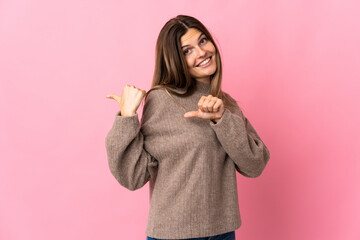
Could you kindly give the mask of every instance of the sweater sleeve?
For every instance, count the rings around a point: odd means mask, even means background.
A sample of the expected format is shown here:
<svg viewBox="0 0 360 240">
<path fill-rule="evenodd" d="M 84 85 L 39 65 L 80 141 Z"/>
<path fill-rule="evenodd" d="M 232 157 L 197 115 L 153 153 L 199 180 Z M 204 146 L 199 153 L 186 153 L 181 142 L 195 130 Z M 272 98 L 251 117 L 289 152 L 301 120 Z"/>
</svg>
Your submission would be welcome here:
<svg viewBox="0 0 360 240">
<path fill-rule="evenodd" d="M 159 104 L 154 93 L 150 92 L 145 102 L 141 122 L 141 126 L 138 117 L 138 113 L 132 116 L 121 116 L 119 110 L 117 113 L 112 127 L 106 137 L 105 142 L 109 167 L 112 174 L 122 186 L 132 191 L 139 189 L 149 181 L 151 177 L 155 177 L 157 172 L 158 162 L 144 147 L 144 142 L 147 136 L 144 132 L 150 132 L 148 131 L 144 131 L 144 125 L 151 127 L 154 122 L 158 121 L 161 113 L 159 109 L 155 109 Z"/>
<path fill-rule="evenodd" d="M 210 121 L 210 125 L 215 132 L 217 137 L 225 151 L 233 161 L 235 164 L 235 169 L 244 176 L 254 178 L 260 176 L 270 158 L 270 153 L 268 149 L 261 139 L 256 131 L 248 119 L 244 115 L 235 100 L 225 93 L 231 99 L 235 102 L 238 107 L 226 108 L 222 116 L 217 123 Z"/>
</svg>

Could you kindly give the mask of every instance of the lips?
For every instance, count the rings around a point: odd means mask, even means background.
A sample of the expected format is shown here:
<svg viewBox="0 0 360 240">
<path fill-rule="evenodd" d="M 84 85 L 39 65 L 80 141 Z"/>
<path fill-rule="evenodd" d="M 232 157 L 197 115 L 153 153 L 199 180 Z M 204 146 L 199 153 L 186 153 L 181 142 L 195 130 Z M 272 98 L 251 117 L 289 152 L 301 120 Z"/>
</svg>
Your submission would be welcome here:
<svg viewBox="0 0 360 240">
<path fill-rule="evenodd" d="M 199 67 L 201 63 L 208 59 L 209 58 L 210 58 L 211 61 L 212 56 L 209 57 L 207 58 L 202 61 L 197 65 L 195 66 L 198 67 Z"/>
</svg>

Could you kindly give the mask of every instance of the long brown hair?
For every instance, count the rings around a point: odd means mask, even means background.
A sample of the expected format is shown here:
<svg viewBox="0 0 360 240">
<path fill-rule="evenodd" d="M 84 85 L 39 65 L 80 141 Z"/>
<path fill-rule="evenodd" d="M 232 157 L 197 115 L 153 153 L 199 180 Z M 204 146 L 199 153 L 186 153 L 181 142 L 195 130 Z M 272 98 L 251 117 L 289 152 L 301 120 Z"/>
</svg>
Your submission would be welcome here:
<svg viewBox="0 0 360 240">
<path fill-rule="evenodd" d="M 236 106 L 236 103 L 224 94 L 221 89 L 222 77 L 222 64 L 219 50 L 209 31 L 207 29 L 200 21 L 193 17 L 184 15 L 179 15 L 174 18 L 170 19 L 163 27 L 160 32 L 156 43 L 155 60 L 155 67 L 151 89 L 145 94 L 145 101 L 150 91 L 159 88 L 165 88 L 170 92 L 174 94 L 180 94 L 171 90 L 171 88 L 176 88 L 185 90 L 185 95 L 189 90 L 193 90 L 195 80 L 190 76 L 184 55 L 181 46 L 181 37 L 187 32 L 189 28 L 195 28 L 206 35 L 206 36 L 213 44 L 216 50 L 216 56 L 217 70 L 210 77 L 211 81 L 210 90 L 210 94 L 221 99 L 232 106 Z"/>
</svg>

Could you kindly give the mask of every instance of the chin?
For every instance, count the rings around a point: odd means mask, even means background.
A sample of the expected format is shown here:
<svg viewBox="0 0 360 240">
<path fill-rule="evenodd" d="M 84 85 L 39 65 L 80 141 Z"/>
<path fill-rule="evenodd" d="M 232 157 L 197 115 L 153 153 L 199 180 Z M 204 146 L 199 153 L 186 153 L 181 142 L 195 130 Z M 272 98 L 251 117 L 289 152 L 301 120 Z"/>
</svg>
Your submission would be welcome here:
<svg viewBox="0 0 360 240">
<path fill-rule="evenodd" d="M 208 75 L 210 75 L 210 76 L 214 74 L 215 72 L 216 74 L 217 68 L 213 69 L 215 70 L 210 71 Z"/>
</svg>

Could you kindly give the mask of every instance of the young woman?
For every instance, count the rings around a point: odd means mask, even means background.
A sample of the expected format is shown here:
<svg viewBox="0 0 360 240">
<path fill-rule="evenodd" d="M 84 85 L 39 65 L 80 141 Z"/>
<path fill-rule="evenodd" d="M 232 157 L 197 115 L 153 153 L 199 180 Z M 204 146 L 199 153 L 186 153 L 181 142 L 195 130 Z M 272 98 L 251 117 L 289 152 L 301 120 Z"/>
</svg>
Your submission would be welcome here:
<svg viewBox="0 0 360 240">
<path fill-rule="evenodd" d="M 140 188 L 150 181 L 150 208 L 146 231 L 147 239 L 172 239 L 235 240 L 235 231 L 241 224 L 238 202 L 236 171 L 247 177 L 258 177 L 262 172 L 270 157 L 269 151 L 249 121 L 242 112 L 236 101 L 228 94 L 221 90 L 222 72 L 220 53 L 211 35 L 202 23 L 193 17 L 182 15 L 176 17 L 169 20 L 161 30 L 156 45 L 156 64 L 151 89 L 147 92 L 129 84 L 124 87 L 121 96 L 111 94 L 106 97 L 116 100 L 120 105 L 120 109 L 117 113 L 112 127 L 106 137 L 106 145 L 109 167 L 113 175 L 122 186 L 132 191 Z M 145 102 L 140 123 L 136 112 L 143 98 Z"/>
</svg>

